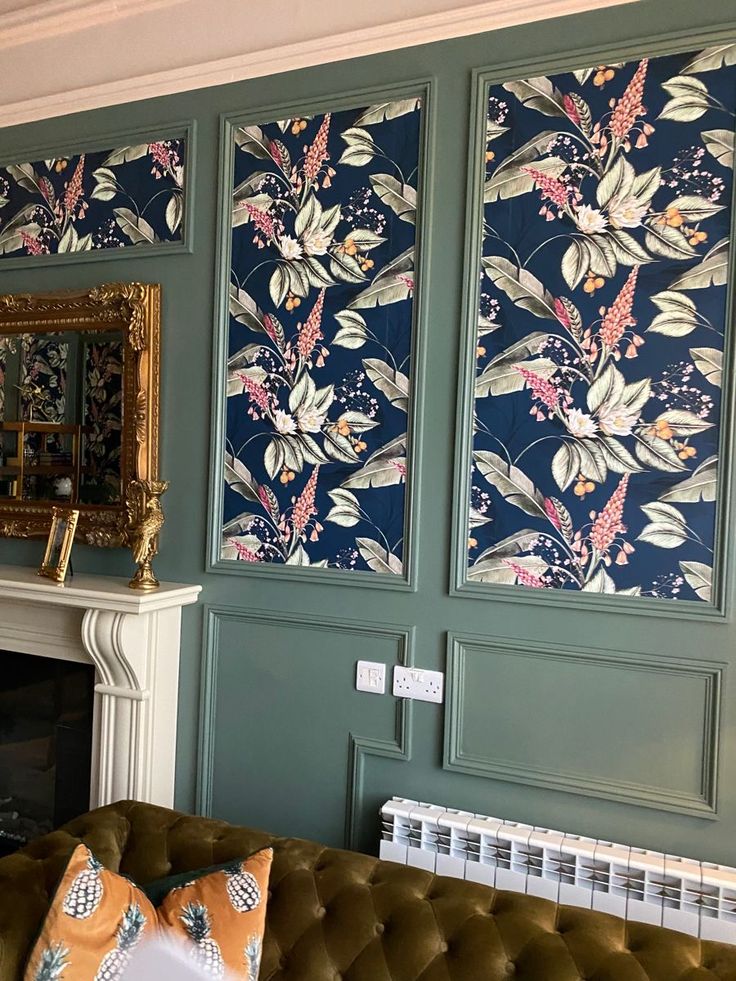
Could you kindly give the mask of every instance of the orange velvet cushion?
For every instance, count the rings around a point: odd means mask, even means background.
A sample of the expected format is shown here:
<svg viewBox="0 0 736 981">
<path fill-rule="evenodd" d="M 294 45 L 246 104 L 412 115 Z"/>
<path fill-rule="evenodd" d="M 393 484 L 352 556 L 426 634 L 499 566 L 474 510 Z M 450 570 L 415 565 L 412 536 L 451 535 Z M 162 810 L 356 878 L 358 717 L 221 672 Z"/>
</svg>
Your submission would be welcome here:
<svg viewBox="0 0 736 981">
<path fill-rule="evenodd" d="M 172 889 L 157 909 L 133 882 L 102 867 L 85 845 L 78 845 L 64 873 L 25 972 L 24 981 L 114 981 L 121 976 L 140 941 L 158 932 L 175 935 L 190 945 L 197 963 L 213 977 L 222 977 L 226 969 L 231 975 L 253 981 L 257 978 L 265 923 L 267 892 L 273 850 L 265 848 L 249 858 Z"/>
</svg>

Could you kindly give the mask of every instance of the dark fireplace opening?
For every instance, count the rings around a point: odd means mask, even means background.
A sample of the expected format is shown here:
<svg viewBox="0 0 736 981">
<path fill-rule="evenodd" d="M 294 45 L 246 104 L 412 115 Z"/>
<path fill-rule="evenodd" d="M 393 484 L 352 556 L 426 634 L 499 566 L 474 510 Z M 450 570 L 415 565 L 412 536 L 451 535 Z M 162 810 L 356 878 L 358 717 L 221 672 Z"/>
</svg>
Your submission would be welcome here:
<svg viewBox="0 0 736 981">
<path fill-rule="evenodd" d="M 7 854 L 88 809 L 89 803 L 93 724 L 94 668 L 90 665 L 0 650 L 0 845 L 0 855 Z"/>
</svg>

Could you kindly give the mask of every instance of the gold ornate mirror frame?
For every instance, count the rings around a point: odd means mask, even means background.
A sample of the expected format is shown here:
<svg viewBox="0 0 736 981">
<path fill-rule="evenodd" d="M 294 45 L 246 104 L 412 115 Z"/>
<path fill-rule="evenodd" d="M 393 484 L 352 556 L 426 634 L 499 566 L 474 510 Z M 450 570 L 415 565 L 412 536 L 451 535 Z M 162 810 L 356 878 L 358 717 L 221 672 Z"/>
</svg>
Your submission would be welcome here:
<svg viewBox="0 0 736 981">
<path fill-rule="evenodd" d="M 80 332 L 89 333 L 120 330 L 123 340 L 121 459 L 121 500 L 119 504 L 73 504 L 80 511 L 75 538 L 91 545 L 103 547 L 130 546 L 145 559 L 148 568 L 138 580 L 138 588 L 155 588 L 155 580 L 150 572 L 150 556 L 140 539 L 148 516 L 146 504 L 152 494 L 157 497 L 166 487 L 158 478 L 160 338 L 160 285 L 139 283 L 111 283 L 85 290 L 40 294 L 0 294 L 0 336 L 61 332 Z M 13 500 L 0 502 L 0 537 L 47 537 L 51 525 L 54 501 Z"/>
</svg>

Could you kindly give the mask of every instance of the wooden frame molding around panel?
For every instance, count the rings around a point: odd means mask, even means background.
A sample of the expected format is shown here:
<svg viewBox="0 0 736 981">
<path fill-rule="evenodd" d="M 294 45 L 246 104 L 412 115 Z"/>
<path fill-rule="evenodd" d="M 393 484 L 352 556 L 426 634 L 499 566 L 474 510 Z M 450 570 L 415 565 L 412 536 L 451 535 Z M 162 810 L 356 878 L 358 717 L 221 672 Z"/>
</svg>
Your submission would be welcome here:
<svg viewBox="0 0 736 981">
<path fill-rule="evenodd" d="M 364 621 L 333 617 L 328 625 L 319 617 L 298 614 L 270 613 L 233 607 L 207 605 L 204 611 L 203 646 L 196 782 L 196 811 L 207 816 L 211 814 L 214 783 L 214 763 L 220 623 L 224 620 L 271 625 L 287 624 L 307 630 L 326 631 L 356 635 L 396 639 L 396 664 L 409 667 L 414 664 L 415 627 L 394 624 L 381 626 Z M 380 757 L 406 762 L 411 761 L 411 743 L 413 703 L 406 699 L 397 699 L 393 738 L 383 740 L 349 732 L 345 819 L 345 848 L 353 848 L 357 823 L 364 795 L 365 765 L 368 757 Z"/>
<path fill-rule="evenodd" d="M 623 62 L 645 54 L 650 57 L 682 53 L 722 42 L 734 43 L 736 25 L 717 30 L 662 35 L 641 42 L 594 47 L 533 61 L 510 62 L 500 67 L 476 69 L 473 74 L 473 90 L 470 114 L 471 146 L 468 173 L 464 267 L 466 284 L 462 317 L 463 325 L 459 366 L 453 507 L 453 532 L 449 595 L 478 599 L 586 610 L 679 618 L 695 621 L 725 620 L 734 601 L 736 557 L 731 541 L 736 525 L 732 501 L 736 488 L 736 473 L 732 461 L 736 440 L 734 429 L 736 390 L 736 340 L 733 336 L 736 320 L 736 180 L 732 190 L 732 213 L 723 373 L 726 380 L 722 391 L 713 596 L 713 602 L 610 596 L 567 590 L 535 590 L 524 587 L 470 582 L 467 576 L 467 549 L 474 406 L 475 359 L 481 244 L 486 136 L 486 110 L 489 88 L 492 84 L 574 70 L 580 66 Z"/>
<path fill-rule="evenodd" d="M 0 273 L 17 269 L 95 262 L 109 260 L 149 258 L 172 254 L 193 253 L 194 231 L 194 192 L 196 176 L 196 120 L 165 121 L 160 125 L 138 130 L 121 128 L 68 142 L 37 144 L 19 148 L 10 157 L 0 156 L 0 168 L 10 165 L 59 158 L 158 141 L 178 139 L 184 140 L 186 145 L 183 197 L 182 237 L 180 241 L 155 243 L 139 248 L 133 246 L 74 252 L 59 252 L 47 255 L 12 256 L 0 259 Z"/>
<path fill-rule="evenodd" d="M 548 648 L 510 638 L 489 639 L 480 635 L 448 633 L 444 764 L 445 770 L 603 799 L 629 803 L 660 810 L 713 819 L 717 818 L 719 735 L 723 677 L 725 666 L 723 662 L 637 654 L 621 654 L 603 649 L 566 646 L 565 652 L 550 652 Z M 462 750 L 465 710 L 462 690 L 465 676 L 467 654 L 470 649 L 512 657 L 522 657 L 677 676 L 702 679 L 704 686 L 704 724 L 701 753 L 701 792 L 696 795 L 625 781 L 585 776 L 569 770 L 520 765 L 491 756 L 468 756 Z"/>
<path fill-rule="evenodd" d="M 334 98 L 329 97 L 304 103 L 281 103 L 257 108 L 241 114 L 225 114 L 221 118 L 216 286 L 212 381 L 213 414 L 211 431 L 207 571 L 218 574 L 253 577 L 261 576 L 301 583 L 315 582 L 381 589 L 416 591 L 417 563 L 419 540 L 419 470 L 422 458 L 423 408 L 426 384 L 427 286 L 429 276 L 428 257 L 430 252 L 432 171 L 435 150 L 436 128 L 432 79 L 421 79 L 379 88 L 371 87 L 358 89 Z M 408 417 L 408 459 L 404 523 L 404 576 L 370 572 L 335 570 L 267 563 L 228 562 L 220 559 L 221 528 L 223 507 L 224 437 L 227 406 L 225 367 L 228 351 L 232 189 L 233 171 L 232 133 L 236 126 L 253 125 L 271 120 L 332 112 L 413 97 L 421 98 L 423 110 L 420 139 L 419 164 L 420 177 L 416 253 L 419 289 L 415 294 L 411 343 L 413 362 Z"/>
</svg>

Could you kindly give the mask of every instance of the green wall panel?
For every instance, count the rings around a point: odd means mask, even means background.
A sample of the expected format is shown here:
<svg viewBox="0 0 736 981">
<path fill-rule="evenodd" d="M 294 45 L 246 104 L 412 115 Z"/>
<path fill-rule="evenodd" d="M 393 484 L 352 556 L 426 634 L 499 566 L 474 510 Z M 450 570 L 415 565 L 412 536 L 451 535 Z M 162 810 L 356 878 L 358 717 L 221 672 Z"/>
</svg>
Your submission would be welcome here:
<svg viewBox="0 0 736 981">
<path fill-rule="evenodd" d="M 0 265 L 0 291 L 42 291 L 136 278 L 163 286 L 162 476 L 171 481 L 157 572 L 162 578 L 203 583 L 202 605 L 184 611 L 177 800 L 180 807 L 210 809 L 214 815 L 376 849 L 378 834 L 377 807 L 386 797 L 397 794 L 718 862 L 732 863 L 736 818 L 736 766 L 732 712 L 734 629 L 728 621 L 697 623 L 662 616 L 632 617 L 606 608 L 586 609 L 574 604 L 535 606 L 517 600 L 449 594 L 457 381 L 465 281 L 465 213 L 472 72 L 535 62 L 540 69 L 579 51 L 581 64 L 659 53 L 669 48 L 700 47 L 736 33 L 736 21 L 725 0 L 648 0 L 604 11 L 21 126 L 0 130 L 0 159 L 27 159 L 27 150 L 69 148 L 109 135 L 194 120 L 197 144 L 192 251 L 148 258 L 139 254 L 21 268 Z M 415 592 L 253 575 L 245 578 L 206 571 L 217 206 L 219 115 L 249 112 L 263 105 L 324 104 L 332 94 L 431 79 L 434 110 L 426 244 L 423 441 L 418 473 Z M 418 703 L 401 715 L 392 698 L 353 692 L 354 662 L 364 655 L 393 664 L 402 654 L 429 668 L 445 668 L 448 634 L 474 637 L 462 708 L 463 753 L 489 763 L 483 771 L 444 761 L 443 742 L 456 730 L 457 708 Z M 574 708 L 571 687 L 583 694 L 604 692 L 605 725 L 588 710 L 579 741 L 538 705 L 559 703 L 566 718 Z M 131 573 L 129 555 L 78 547 L 73 554 L 77 570 L 120 575 Z M 0 540 L 0 561 L 38 565 L 42 543 Z M 607 793 L 591 785 L 595 778 L 653 788 L 648 801 Z M 592 659 L 564 658 L 576 650 L 611 650 L 621 665 L 601 667 Z M 533 768 L 543 766 L 573 776 L 564 788 L 539 778 Z M 558 735 L 568 758 L 559 767 L 546 741 Z M 493 762 L 512 755 L 515 774 L 501 773 Z M 501 635 L 512 657 L 483 644 Z M 723 687 L 716 735 L 716 679 Z M 543 654 L 527 660 L 512 653 L 534 648 Z M 673 811 L 666 797 L 681 796 Z M 401 632 L 414 627 L 413 644 Z"/>
</svg>

